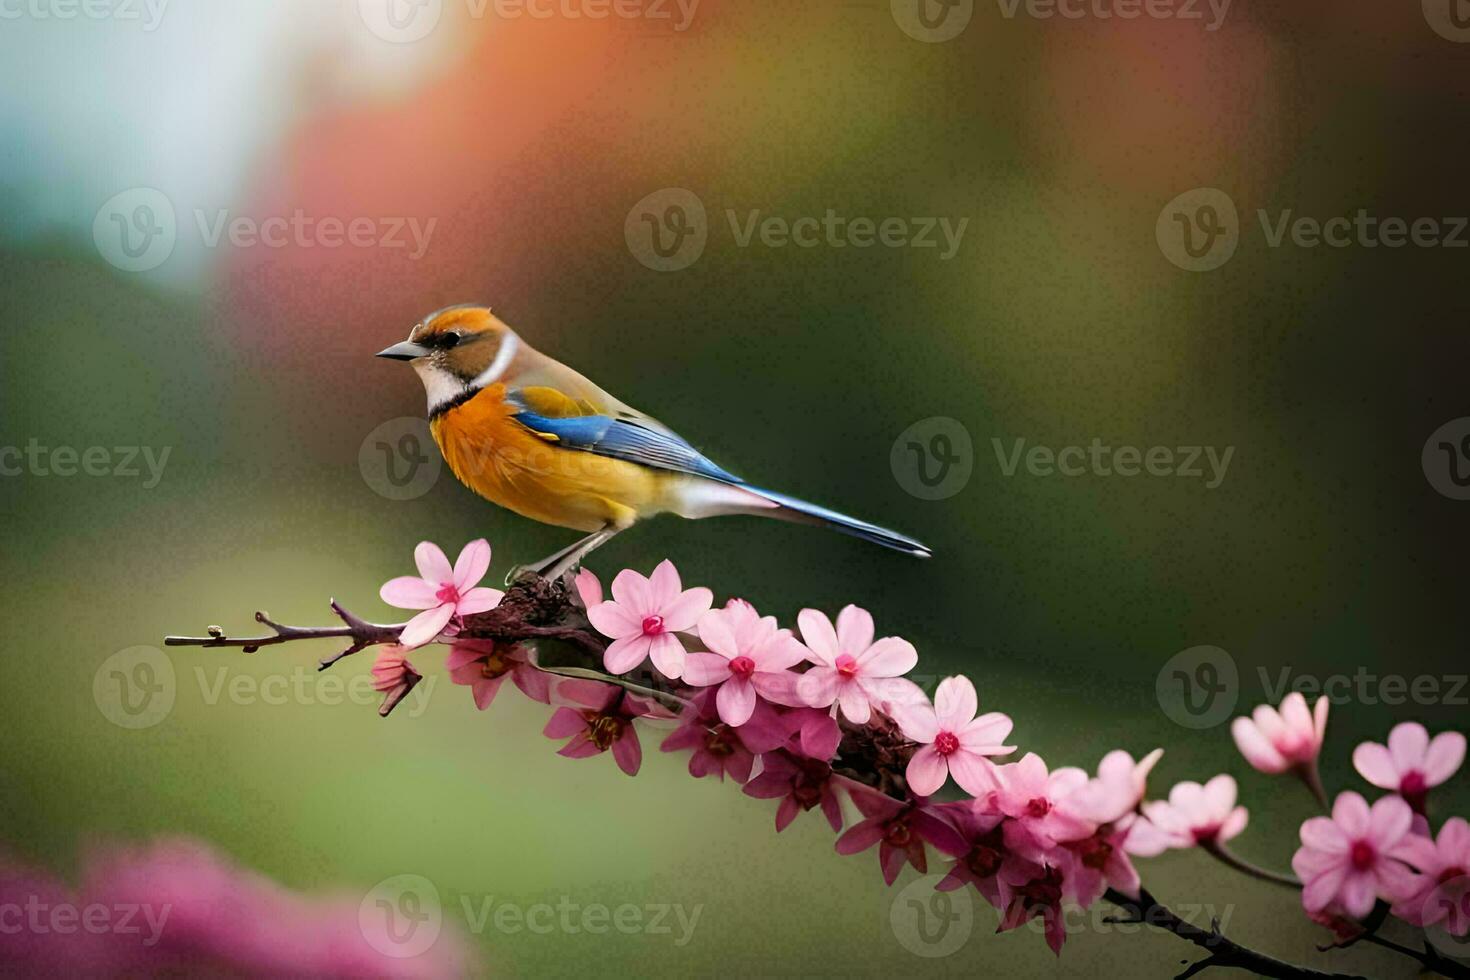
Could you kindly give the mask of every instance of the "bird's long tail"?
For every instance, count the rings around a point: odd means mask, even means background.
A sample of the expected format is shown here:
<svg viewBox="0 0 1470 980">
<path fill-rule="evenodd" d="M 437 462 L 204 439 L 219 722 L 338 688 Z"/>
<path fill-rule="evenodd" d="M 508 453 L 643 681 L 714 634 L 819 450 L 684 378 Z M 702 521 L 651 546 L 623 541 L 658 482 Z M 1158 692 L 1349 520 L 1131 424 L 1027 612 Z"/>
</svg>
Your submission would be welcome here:
<svg viewBox="0 0 1470 980">
<path fill-rule="evenodd" d="M 741 483 L 740 489 L 748 491 L 777 506 L 773 509 L 762 509 L 750 512 L 794 522 L 829 527 L 839 532 L 863 539 L 913 556 L 926 558 L 932 555 L 931 549 L 922 543 L 899 533 L 787 495 Z"/>
</svg>

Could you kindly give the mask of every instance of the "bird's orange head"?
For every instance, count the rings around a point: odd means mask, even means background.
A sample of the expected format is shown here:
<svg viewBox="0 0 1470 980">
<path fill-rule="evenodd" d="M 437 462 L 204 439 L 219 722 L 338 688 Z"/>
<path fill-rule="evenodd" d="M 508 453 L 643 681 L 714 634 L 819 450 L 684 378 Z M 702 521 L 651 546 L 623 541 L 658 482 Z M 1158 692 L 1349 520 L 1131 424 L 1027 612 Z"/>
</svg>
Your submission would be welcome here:
<svg viewBox="0 0 1470 980">
<path fill-rule="evenodd" d="M 519 340 L 511 329 L 485 306 L 466 304 L 446 308 L 432 313 L 414 325 L 407 340 L 379 352 L 377 356 L 411 362 L 427 390 L 431 415 L 464 400 L 505 372 L 519 347 Z"/>
</svg>

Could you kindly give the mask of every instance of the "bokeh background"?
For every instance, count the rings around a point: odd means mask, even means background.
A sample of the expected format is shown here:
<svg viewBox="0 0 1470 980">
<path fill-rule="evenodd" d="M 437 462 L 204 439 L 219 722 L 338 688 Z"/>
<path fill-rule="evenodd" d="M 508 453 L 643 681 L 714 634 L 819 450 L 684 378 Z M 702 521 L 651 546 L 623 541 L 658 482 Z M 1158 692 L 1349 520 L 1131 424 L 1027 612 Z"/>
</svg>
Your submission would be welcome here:
<svg viewBox="0 0 1470 980">
<path fill-rule="evenodd" d="M 1466 509 L 1420 461 L 1431 432 L 1469 414 L 1464 248 L 1270 245 L 1256 212 L 1413 218 L 1470 215 L 1464 172 L 1470 46 L 1435 31 L 1436 6 L 1240 2 L 1197 19 L 1007 16 L 1005 4 L 958 5 L 965 28 L 947 41 L 914 26 L 915 3 L 704 0 L 632 17 L 532 16 L 451 0 L 392 9 L 375 3 L 171 1 L 160 15 L 60 18 L 43 2 L 0 24 L 0 446 L 168 448 L 161 478 L 22 472 L 2 477 L 0 836 L 11 851 L 67 874 L 89 842 L 188 833 L 297 890 L 365 893 L 388 875 L 427 877 L 461 929 L 460 901 L 701 906 L 692 937 L 483 931 L 471 938 L 487 974 L 1170 975 L 1191 950 L 1173 938 L 1082 924 L 1058 961 L 1030 930 L 993 937 L 994 913 L 975 904 L 966 940 L 942 957 L 894 924 L 872 854 L 841 859 L 816 817 L 774 836 L 770 805 L 684 772 L 684 760 L 651 751 L 636 781 L 603 760 L 562 761 L 539 733 L 545 711 L 509 690 L 483 715 L 424 655 L 429 697 L 383 721 L 364 692 L 366 656 L 335 668 L 359 694 L 330 704 L 312 667 L 330 644 L 239 652 L 168 649 L 175 699 L 157 724 L 128 730 L 100 709 L 93 683 L 116 653 L 214 623 L 241 633 L 259 608 L 288 623 L 327 623 L 329 596 L 386 621 L 377 585 L 410 569 L 414 543 L 492 539 L 496 577 L 571 540 L 486 505 L 445 474 L 412 499 L 390 499 L 371 433 L 423 414 L 423 392 L 410 370 L 372 357 L 430 309 L 473 299 L 748 478 L 910 531 L 936 549 L 927 563 L 812 530 L 759 521 L 656 522 L 616 539 L 591 562 L 603 575 L 673 557 L 686 577 L 782 617 L 856 601 L 922 651 L 921 673 L 972 675 L 986 707 L 1010 712 L 1023 748 L 1090 768 L 1107 748 L 1168 748 L 1154 785 L 1233 772 L 1253 815 L 1239 852 L 1284 868 L 1311 803 L 1303 791 L 1252 772 L 1233 751 L 1226 721 L 1191 729 L 1156 681 L 1173 656 L 1203 644 L 1229 652 L 1239 713 L 1268 698 L 1279 678 L 1367 674 L 1441 678 L 1440 696 L 1393 706 L 1371 680 L 1334 704 L 1324 768 L 1330 791 L 1355 786 L 1350 747 L 1405 718 L 1464 727 Z M 1322 957 L 1294 898 L 1180 853 L 1146 863 L 1144 881 L 1170 904 L 1214 907 L 1234 935 L 1285 957 L 1373 975 L 1410 977 L 1408 962 L 1361 950 Z M 1106 445 L 1235 447 L 1225 478 L 1004 475 L 992 440 L 1056 447 Z M 821 218 L 830 209 L 845 217 L 967 220 L 958 248 L 740 246 L 726 214 Z M 1201 186 L 1233 201 L 1235 253 L 1218 269 L 1188 272 L 1158 227 L 1167 202 Z M 707 243 L 692 265 L 659 272 L 631 244 L 645 197 L 685 189 L 705 207 Z M 936 416 L 968 437 L 967 475 L 940 500 L 920 497 L 901 435 Z M 365 245 L 291 235 L 282 247 L 208 235 L 221 219 L 371 221 Z M 425 247 L 390 247 L 378 237 L 400 218 L 428 231 Z M 294 687 L 277 701 L 218 686 L 284 676 Z M 159 194 L 175 212 L 174 235 L 142 239 Z M 1463 774 L 1438 800 L 1463 814 L 1470 799 Z"/>
</svg>

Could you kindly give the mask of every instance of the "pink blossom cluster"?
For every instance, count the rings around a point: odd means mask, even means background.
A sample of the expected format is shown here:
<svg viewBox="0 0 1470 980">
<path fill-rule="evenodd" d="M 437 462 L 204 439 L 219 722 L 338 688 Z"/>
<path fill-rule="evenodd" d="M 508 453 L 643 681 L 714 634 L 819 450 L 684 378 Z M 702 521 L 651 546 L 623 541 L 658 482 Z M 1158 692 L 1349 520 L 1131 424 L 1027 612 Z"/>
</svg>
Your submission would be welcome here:
<svg viewBox="0 0 1470 980">
<path fill-rule="evenodd" d="M 780 832 L 803 812 L 818 809 L 836 835 L 836 852 L 850 855 L 876 848 L 882 878 L 891 886 L 906 864 L 925 874 L 936 855 L 945 863 L 941 891 L 972 887 L 999 911 L 1001 931 L 1040 918 L 1048 944 L 1058 953 L 1065 939 L 1063 904 L 1087 907 L 1112 890 L 1137 901 L 1141 882 L 1132 859 L 1193 847 L 1240 867 L 1225 845 L 1246 830 L 1248 816 L 1231 775 L 1176 783 L 1163 799 L 1147 799 L 1146 782 L 1163 749 L 1136 758 L 1121 748 L 1105 753 L 1094 775 L 1077 767 L 1052 768 L 1033 751 L 1015 758 L 1010 717 L 982 709 L 974 684 L 964 676 L 946 677 L 930 697 L 905 676 L 919 660 L 913 645 L 895 636 L 879 637 L 870 613 L 850 604 L 833 618 L 813 608 L 800 612 L 794 632 L 739 598 L 717 607 L 708 587 L 685 588 L 675 565 L 664 560 L 647 577 L 629 568 L 614 576 L 608 598 L 594 573 L 582 570 L 575 583 L 590 624 L 607 639 L 604 680 L 552 676 L 523 647 L 455 640 L 466 601 L 479 612 L 477 580 L 488 566 L 489 545 L 471 544 L 454 566 L 431 544 L 419 545 L 420 583 L 398 578 L 384 587 L 384 598 L 419 610 L 433 593 L 432 619 L 405 639 L 451 643 L 451 677 L 472 688 L 477 707 L 486 708 L 507 676 L 526 696 L 555 708 L 544 734 L 566 741 L 559 754 L 578 759 L 608 753 L 631 776 L 641 767 L 640 725 L 674 725 L 661 750 L 688 752 L 690 774 L 734 781 L 751 797 L 778 800 L 775 825 Z M 1410 722 L 1393 729 L 1386 746 L 1365 742 L 1353 755 L 1361 776 L 1389 794 L 1370 804 L 1356 792 L 1341 793 L 1329 815 L 1306 820 L 1294 862 L 1307 914 L 1345 935 L 1381 901 L 1398 917 L 1417 926 L 1439 925 L 1458 937 L 1470 930 L 1470 824 L 1452 817 L 1431 837 L 1426 794 L 1460 768 L 1466 740 L 1456 732 L 1429 737 L 1423 726 Z M 1316 765 L 1325 735 L 1328 705 L 1292 693 L 1276 708 L 1264 705 L 1234 723 L 1231 733 L 1247 762 L 1264 773 L 1294 773 L 1321 795 Z M 402 647 L 391 647 L 374 668 L 387 710 L 418 681 Z M 878 771 L 879 786 L 852 777 Z"/>
<path fill-rule="evenodd" d="M 373 943 L 361 924 L 359 899 L 347 895 L 315 897 L 298 894 L 257 873 L 237 866 L 198 841 L 169 837 L 144 846 L 95 848 L 86 858 L 76 888 L 24 863 L 0 854 L 0 906 L 11 911 L 0 933 L 0 973 L 5 976 L 118 978 L 171 976 L 292 977 L 346 978 L 363 977 L 424 978 L 465 975 L 475 967 L 466 944 L 457 933 L 442 934 L 429 952 L 408 959 L 382 953 L 385 942 Z"/>
</svg>

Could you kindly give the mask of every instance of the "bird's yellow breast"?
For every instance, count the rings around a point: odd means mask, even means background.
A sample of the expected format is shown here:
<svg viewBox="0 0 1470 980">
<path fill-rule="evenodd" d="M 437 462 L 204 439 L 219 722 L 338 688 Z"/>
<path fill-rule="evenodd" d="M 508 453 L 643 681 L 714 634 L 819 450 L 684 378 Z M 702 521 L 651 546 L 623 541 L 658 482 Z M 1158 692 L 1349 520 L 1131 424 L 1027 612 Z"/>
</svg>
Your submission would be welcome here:
<svg viewBox="0 0 1470 980">
<path fill-rule="evenodd" d="M 591 532 L 611 524 L 621 528 L 664 509 L 664 481 L 661 474 L 637 464 L 562 447 L 537 435 L 512 417 L 520 409 L 505 402 L 505 385 L 494 384 L 431 420 L 430 429 L 447 463 L 460 481 L 484 498 L 522 515 L 541 522 Z"/>
</svg>

